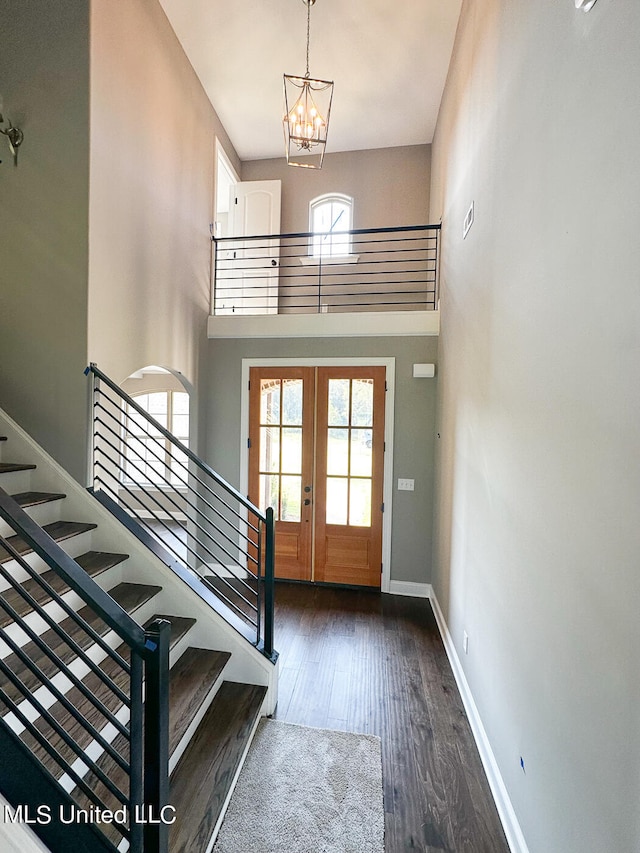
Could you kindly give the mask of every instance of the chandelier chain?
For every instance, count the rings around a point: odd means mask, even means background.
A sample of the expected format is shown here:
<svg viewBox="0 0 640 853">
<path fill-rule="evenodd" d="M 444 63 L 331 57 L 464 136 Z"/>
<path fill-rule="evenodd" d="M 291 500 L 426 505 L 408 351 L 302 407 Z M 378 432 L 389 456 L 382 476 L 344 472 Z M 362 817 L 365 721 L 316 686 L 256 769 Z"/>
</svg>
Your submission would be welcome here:
<svg viewBox="0 0 640 853">
<path fill-rule="evenodd" d="M 307 10 L 307 30 L 306 53 L 306 77 L 309 78 L 310 76 L 309 65 L 309 61 L 310 29 L 310 11 L 312 3 L 308 0 L 306 0 Z"/>
</svg>

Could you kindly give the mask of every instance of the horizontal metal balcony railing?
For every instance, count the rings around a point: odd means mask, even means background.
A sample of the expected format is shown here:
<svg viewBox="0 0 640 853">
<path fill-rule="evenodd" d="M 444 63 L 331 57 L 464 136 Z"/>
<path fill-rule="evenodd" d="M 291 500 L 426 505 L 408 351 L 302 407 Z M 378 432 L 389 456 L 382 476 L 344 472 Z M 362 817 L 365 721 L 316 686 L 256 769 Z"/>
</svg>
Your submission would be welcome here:
<svg viewBox="0 0 640 853">
<path fill-rule="evenodd" d="M 238 237 L 213 237 L 214 253 L 214 283 L 212 309 L 214 315 L 252 315 L 275 314 L 435 310 L 438 302 L 437 274 L 440 225 L 421 225 L 390 228 L 361 229 L 338 232 L 308 232 Z"/>
</svg>

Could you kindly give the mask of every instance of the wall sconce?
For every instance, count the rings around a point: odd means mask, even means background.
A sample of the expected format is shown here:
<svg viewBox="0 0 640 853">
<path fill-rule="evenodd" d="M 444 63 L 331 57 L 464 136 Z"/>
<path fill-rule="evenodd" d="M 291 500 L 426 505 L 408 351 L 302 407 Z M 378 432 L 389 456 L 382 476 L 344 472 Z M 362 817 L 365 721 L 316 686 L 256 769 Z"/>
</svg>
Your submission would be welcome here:
<svg viewBox="0 0 640 853">
<path fill-rule="evenodd" d="M 22 130 L 12 125 L 11 121 L 7 120 L 8 124 L 6 128 L 0 126 L 0 133 L 4 135 L 7 138 L 10 150 L 13 157 L 14 164 L 17 168 L 18 156 L 18 150 L 23 141 L 24 137 Z M 1 97 L 0 99 L 0 125 L 4 124 L 3 107 L 3 102 Z"/>
</svg>

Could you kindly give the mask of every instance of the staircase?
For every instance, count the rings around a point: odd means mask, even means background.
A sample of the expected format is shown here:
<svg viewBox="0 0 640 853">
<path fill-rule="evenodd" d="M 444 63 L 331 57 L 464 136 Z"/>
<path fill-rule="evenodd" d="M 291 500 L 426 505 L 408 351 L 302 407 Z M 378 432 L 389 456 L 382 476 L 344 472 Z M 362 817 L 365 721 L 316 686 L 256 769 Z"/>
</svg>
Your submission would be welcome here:
<svg viewBox="0 0 640 853">
<path fill-rule="evenodd" d="M 210 850 L 260 716 L 273 713 L 277 692 L 277 666 L 235 630 L 187 582 L 168 567 L 67 474 L 0 410 L 0 744 L 4 757 L 0 771 L 0 791 L 13 807 L 30 804 L 35 809 L 47 790 L 71 815 L 71 809 L 122 811 L 128 791 L 133 791 L 135 757 L 142 746 L 133 744 L 133 720 L 142 721 L 134 692 L 134 672 L 142 671 L 132 644 L 121 640 L 127 625 L 143 631 L 150 649 L 168 634 L 168 753 L 169 791 L 165 825 L 137 827 L 130 808 L 126 821 L 61 826 L 55 811 L 49 824 L 0 824 L 0 848 L 4 832 L 22 852 L 33 849 L 33 830 L 52 852 L 75 850 L 127 850 L 205 853 Z M 144 722 L 145 753 L 151 758 L 155 718 L 163 715 L 162 706 Z M 140 708 L 156 696 L 157 681 L 148 677 L 140 691 Z M 56 556 L 61 572 L 41 550 L 41 542 Z M 96 590 L 96 605 L 87 602 L 83 587 Z M 34 794 L 30 778 L 39 782 L 42 775 L 42 789 Z"/>
</svg>

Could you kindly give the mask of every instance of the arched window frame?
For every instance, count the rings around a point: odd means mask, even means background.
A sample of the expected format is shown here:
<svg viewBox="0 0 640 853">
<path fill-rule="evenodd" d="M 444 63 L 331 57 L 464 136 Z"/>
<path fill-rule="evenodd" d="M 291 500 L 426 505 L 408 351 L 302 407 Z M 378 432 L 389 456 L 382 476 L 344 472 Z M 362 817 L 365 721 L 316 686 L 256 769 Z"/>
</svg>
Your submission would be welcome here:
<svg viewBox="0 0 640 853">
<path fill-rule="evenodd" d="M 353 230 L 353 213 L 354 201 L 352 197 L 341 193 L 327 193 L 312 199 L 309 205 L 309 258 L 311 263 L 321 259 L 323 263 L 349 263 L 357 261 L 359 256 L 352 254 L 351 234 L 346 232 Z"/>
<path fill-rule="evenodd" d="M 142 483 L 159 489 L 168 488 L 170 484 L 179 489 L 185 488 L 186 468 L 187 458 L 158 432 L 150 428 L 151 437 L 145 437 L 142 431 L 147 429 L 146 423 L 140 421 L 140 435 L 136 436 L 136 422 L 140 417 L 131 406 L 127 405 L 125 419 L 127 430 L 123 429 L 123 451 L 125 459 L 125 467 L 121 474 L 122 483 Z M 190 415 L 190 403 L 188 391 L 168 388 L 155 388 L 131 394 L 131 398 L 187 447 L 189 446 Z M 159 447 L 162 448 L 160 459 L 155 455 Z M 147 452 L 147 443 L 154 449 Z"/>
</svg>

